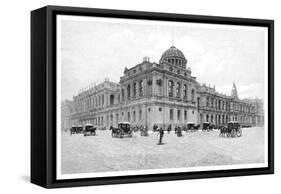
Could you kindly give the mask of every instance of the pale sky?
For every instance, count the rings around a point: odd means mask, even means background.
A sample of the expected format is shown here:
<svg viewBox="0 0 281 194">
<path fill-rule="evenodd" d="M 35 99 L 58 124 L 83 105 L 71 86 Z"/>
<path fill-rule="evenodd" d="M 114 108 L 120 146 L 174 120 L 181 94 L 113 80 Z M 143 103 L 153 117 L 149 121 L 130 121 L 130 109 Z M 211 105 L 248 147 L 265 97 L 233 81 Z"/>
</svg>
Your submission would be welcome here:
<svg viewBox="0 0 281 194">
<path fill-rule="evenodd" d="M 70 99 L 82 88 L 84 88 L 94 82 L 101 83 L 105 78 L 109 78 L 111 81 L 118 82 L 123 73 L 125 67 L 132 67 L 142 62 L 144 56 L 150 57 L 150 61 L 158 63 L 162 53 L 172 45 L 172 35 L 174 38 L 174 45 L 184 53 L 188 61 L 187 67 L 191 67 L 192 75 L 196 77 L 199 82 L 217 86 L 216 90 L 221 93 L 230 94 L 233 82 L 235 82 L 238 90 L 238 94 L 240 98 L 263 98 L 264 93 L 265 68 L 267 64 L 265 52 L 267 43 L 265 38 L 266 32 L 264 28 L 258 27 L 233 27 L 225 25 L 218 25 L 158 22 L 150 22 L 146 21 L 136 22 L 135 20 L 105 19 L 100 19 L 74 16 L 61 20 L 61 41 L 61 78 L 62 100 L 66 99 Z"/>
</svg>

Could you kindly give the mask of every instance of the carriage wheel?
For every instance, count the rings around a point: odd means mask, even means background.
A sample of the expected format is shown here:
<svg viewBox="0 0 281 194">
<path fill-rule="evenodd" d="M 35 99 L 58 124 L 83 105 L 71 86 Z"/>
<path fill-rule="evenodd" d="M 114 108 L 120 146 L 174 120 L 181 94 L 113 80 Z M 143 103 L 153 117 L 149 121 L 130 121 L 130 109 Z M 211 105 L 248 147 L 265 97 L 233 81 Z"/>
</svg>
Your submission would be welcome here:
<svg viewBox="0 0 281 194">
<path fill-rule="evenodd" d="M 237 137 L 241 137 L 242 135 L 242 130 L 240 128 L 237 132 Z"/>
<path fill-rule="evenodd" d="M 236 133 L 235 129 L 232 129 L 231 132 L 231 137 L 235 137 Z"/>
<path fill-rule="evenodd" d="M 225 133 L 227 133 L 227 137 L 230 137 L 231 135 L 232 134 L 228 131 Z"/>
</svg>

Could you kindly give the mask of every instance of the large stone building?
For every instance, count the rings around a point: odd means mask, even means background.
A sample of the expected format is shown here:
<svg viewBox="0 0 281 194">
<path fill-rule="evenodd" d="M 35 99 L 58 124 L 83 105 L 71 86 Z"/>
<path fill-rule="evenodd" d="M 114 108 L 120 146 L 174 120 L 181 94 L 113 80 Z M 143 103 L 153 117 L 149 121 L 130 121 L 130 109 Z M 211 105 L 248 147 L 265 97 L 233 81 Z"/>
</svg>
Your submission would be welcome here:
<svg viewBox="0 0 281 194">
<path fill-rule="evenodd" d="M 236 120 L 245 125 L 263 125 L 263 104 L 261 100 L 257 99 L 253 100 L 249 99 L 244 100 L 239 99 L 237 90 L 234 83 L 230 96 L 219 94 L 214 87 L 210 87 L 205 84 L 200 84 L 192 74 L 190 67 L 187 67 L 187 60 L 182 52 L 174 46 L 164 52 L 158 63 L 150 62 L 148 57 L 144 57 L 143 62 L 129 69 L 126 67 L 119 83 L 112 82 L 107 79 L 102 83 L 96 86 L 84 90 L 74 97 L 71 102 L 63 103 L 61 106 L 70 111 L 61 111 L 69 115 L 62 115 L 62 119 L 69 119 L 61 123 L 68 123 L 67 127 L 74 124 L 80 124 L 91 123 L 98 127 L 103 127 L 116 126 L 119 121 L 128 121 L 133 125 L 147 125 L 150 130 L 154 124 L 164 124 L 181 125 L 187 122 L 194 122 L 200 124 L 203 122 L 209 122 L 220 125 L 226 123 L 231 120 Z"/>
</svg>

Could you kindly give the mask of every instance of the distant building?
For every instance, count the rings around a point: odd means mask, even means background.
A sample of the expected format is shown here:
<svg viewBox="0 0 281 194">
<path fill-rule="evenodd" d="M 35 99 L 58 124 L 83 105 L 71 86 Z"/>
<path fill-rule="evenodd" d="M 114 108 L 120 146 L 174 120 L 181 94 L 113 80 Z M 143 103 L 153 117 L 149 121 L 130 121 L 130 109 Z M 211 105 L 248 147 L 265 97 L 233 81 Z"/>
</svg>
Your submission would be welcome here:
<svg viewBox="0 0 281 194">
<path fill-rule="evenodd" d="M 72 101 L 66 100 L 61 103 L 61 128 L 62 130 L 66 130 L 70 128 L 71 127 L 71 123 L 73 123 L 71 119 L 71 118 L 73 103 Z"/>
<path fill-rule="evenodd" d="M 263 125 L 263 104 L 262 100 L 245 100 L 239 99 L 236 86 L 234 83 L 230 96 L 219 94 L 214 87 L 209 87 L 204 84 L 200 84 L 192 74 L 191 69 L 187 66 L 187 60 L 182 52 L 174 46 L 164 52 L 158 63 L 150 62 L 148 57 L 144 57 L 143 62 L 129 69 L 126 67 L 119 83 L 115 83 L 107 80 L 96 86 L 91 87 L 81 92 L 72 98 L 69 114 L 61 119 L 69 119 L 69 125 L 91 123 L 99 127 L 103 127 L 116 126 L 119 121 L 128 121 L 133 125 L 147 125 L 150 130 L 154 124 L 163 125 L 181 125 L 187 122 L 194 122 L 200 124 L 203 122 L 210 122 L 221 126 L 231 120 L 236 120 L 242 123 L 242 125 Z"/>
</svg>

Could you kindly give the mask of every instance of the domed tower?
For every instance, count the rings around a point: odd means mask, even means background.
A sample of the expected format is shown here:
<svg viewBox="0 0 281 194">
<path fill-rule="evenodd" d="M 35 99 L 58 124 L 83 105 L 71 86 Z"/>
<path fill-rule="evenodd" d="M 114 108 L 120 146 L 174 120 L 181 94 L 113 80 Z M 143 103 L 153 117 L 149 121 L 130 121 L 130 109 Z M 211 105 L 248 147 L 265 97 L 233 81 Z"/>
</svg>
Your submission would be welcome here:
<svg viewBox="0 0 281 194">
<path fill-rule="evenodd" d="M 183 69 L 187 69 L 186 68 L 187 61 L 182 51 L 175 47 L 176 46 L 171 46 L 170 48 L 163 53 L 159 62 L 160 64 L 162 63 L 166 63 L 177 66 L 178 67 Z"/>
</svg>

